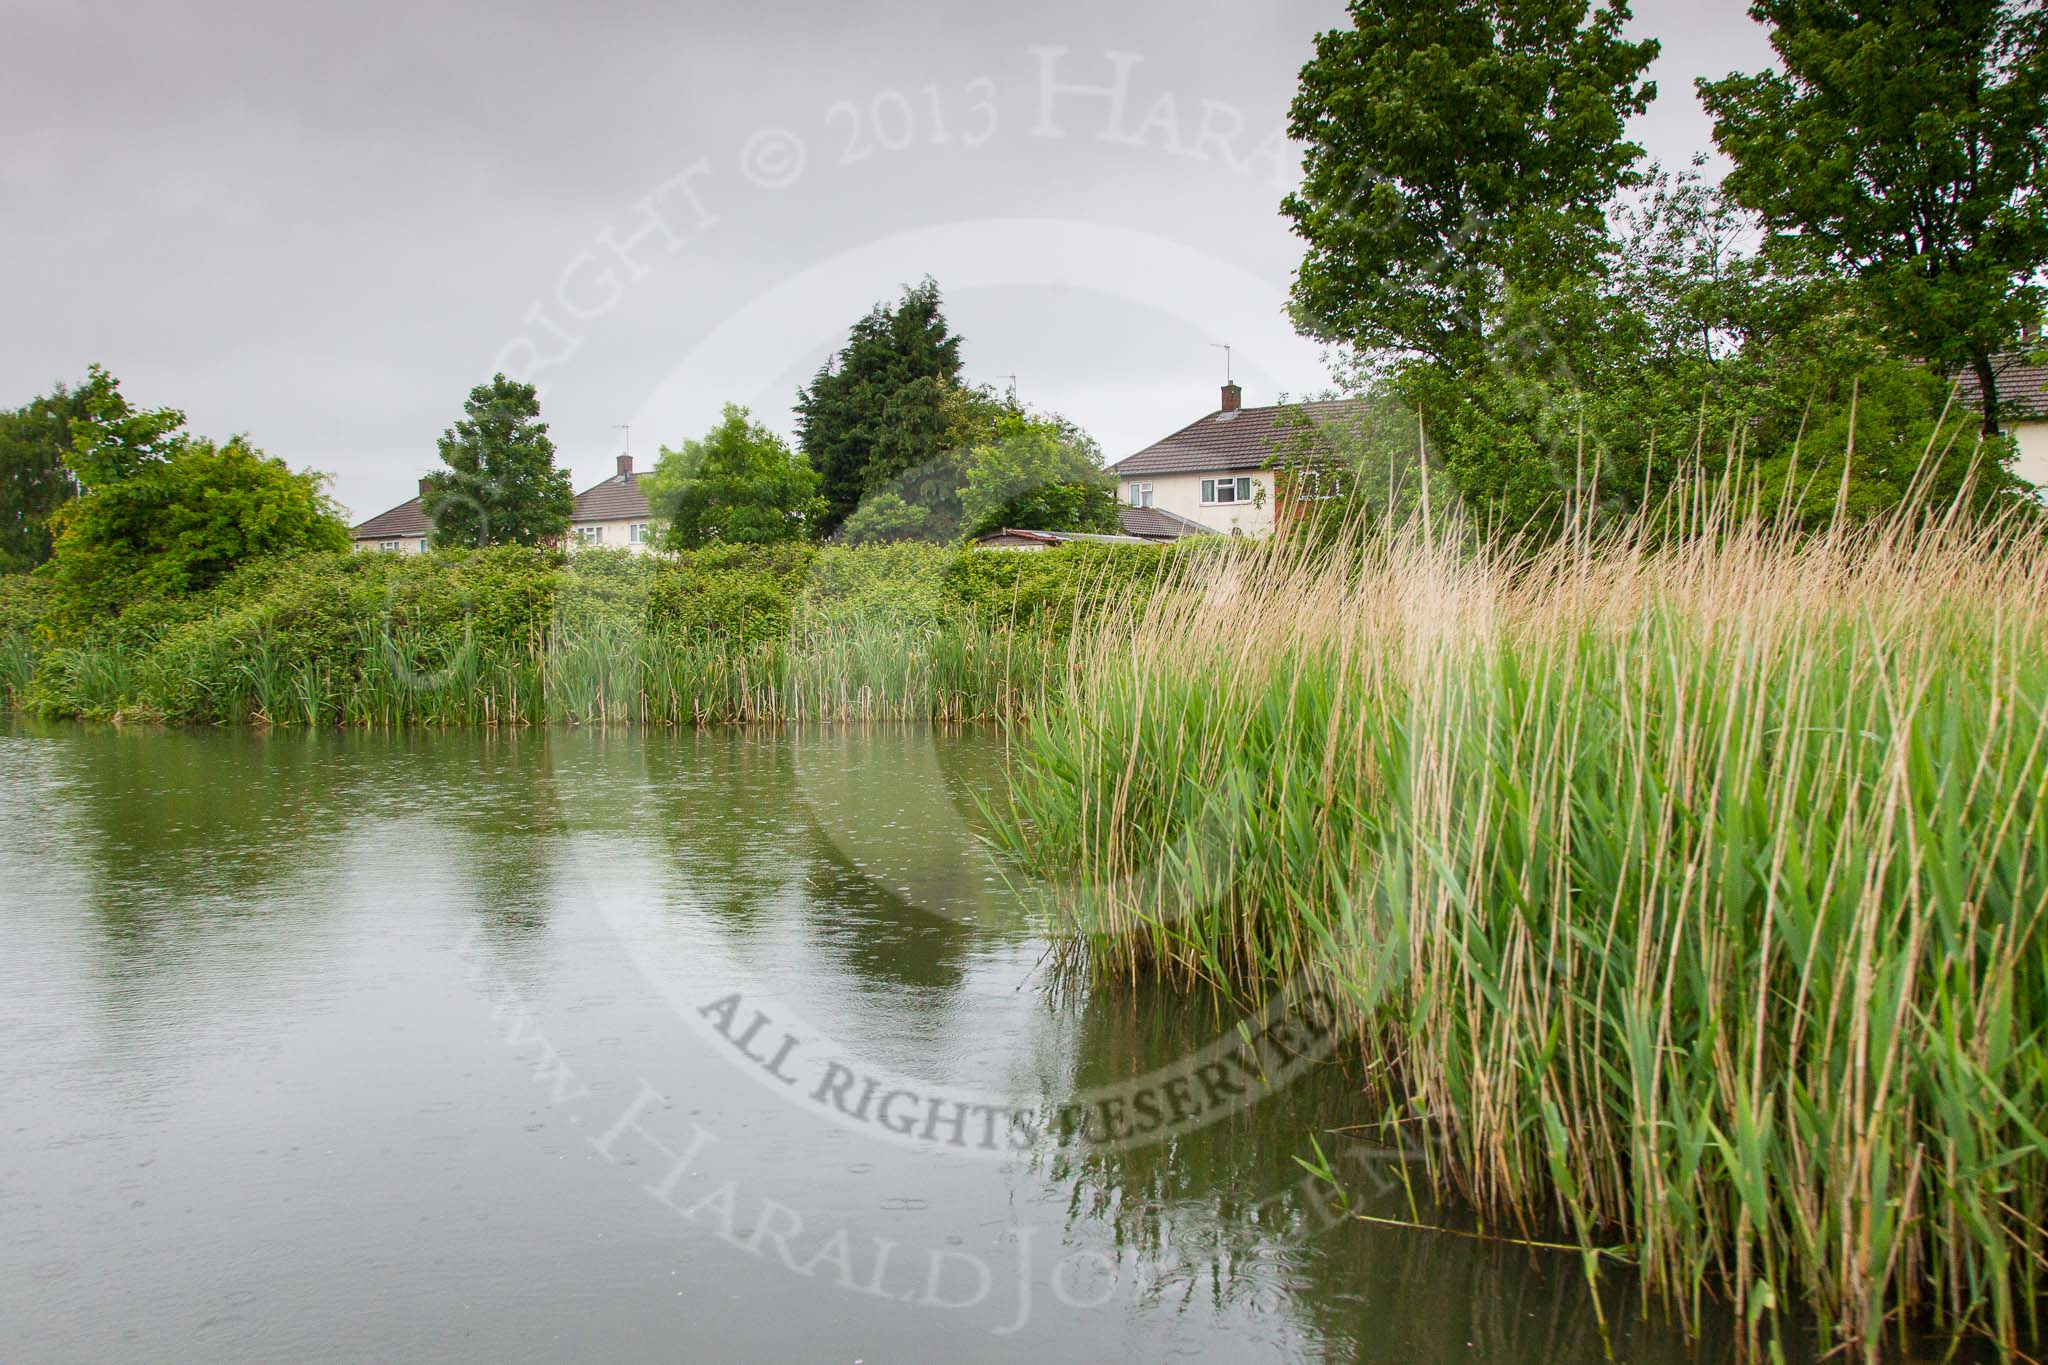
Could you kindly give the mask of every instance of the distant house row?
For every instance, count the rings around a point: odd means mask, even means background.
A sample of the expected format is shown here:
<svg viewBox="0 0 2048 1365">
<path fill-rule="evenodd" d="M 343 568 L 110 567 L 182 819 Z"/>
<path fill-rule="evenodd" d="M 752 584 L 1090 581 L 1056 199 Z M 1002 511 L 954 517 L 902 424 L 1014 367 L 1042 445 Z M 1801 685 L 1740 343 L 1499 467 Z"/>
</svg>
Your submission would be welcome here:
<svg viewBox="0 0 2048 1365">
<path fill-rule="evenodd" d="M 1217 409 L 1110 467 L 1117 478 L 1120 534 L 1087 536 L 1028 528 L 1006 528 L 980 540 L 991 548 L 1036 549 L 1074 539 L 1159 543 L 1199 534 L 1267 535 L 1275 524 L 1275 476 L 1290 430 L 1279 418 L 1282 407 L 1242 408 L 1240 386 L 1226 383 Z M 649 549 L 653 540 L 648 503 L 630 455 L 621 454 L 614 475 L 576 495 L 570 531 L 570 545 Z M 357 550 L 423 553 L 433 529 L 416 496 L 353 527 L 352 537 Z M 1301 405 L 1317 421 L 1341 416 L 1357 404 L 1343 400 Z"/>
<path fill-rule="evenodd" d="M 1354 399 L 1244 409 L 1238 384 L 1224 384 L 1217 409 L 1110 467 L 1117 479 L 1121 535 L 1093 535 L 1007 527 L 978 541 L 988 548 L 1039 549 L 1072 540 L 1159 543 L 1199 534 L 1268 535 L 1276 524 L 1275 474 L 1296 426 L 1281 418 L 1283 411 L 1315 423 L 1342 422 L 1360 409 Z M 615 474 L 576 496 L 570 536 L 572 546 L 611 546 L 640 551 L 652 546 L 649 506 L 629 455 L 621 454 Z M 2018 448 L 2013 472 L 2036 486 L 2048 487 L 2048 367 L 2014 354 L 1996 361 L 2002 412 Z M 352 528 L 356 548 L 415 554 L 426 549 L 431 527 L 417 496 Z M 1976 406 L 1981 391 L 1974 376 L 1963 377 L 1956 402 Z"/>
<path fill-rule="evenodd" d="M 641 551 L 652 547 L 648 504 L 630 454 L 620 454 L 615 474 L 575 496 L 570 533 L 571 546 L 616 546 Z M 421 507 L 427 481 L 422 477 L 418 492 L 410 499 L 353 527 L 351 534 L 355 549 L 411 554 L 426 552 L 433 525 Z"/>
</svg>

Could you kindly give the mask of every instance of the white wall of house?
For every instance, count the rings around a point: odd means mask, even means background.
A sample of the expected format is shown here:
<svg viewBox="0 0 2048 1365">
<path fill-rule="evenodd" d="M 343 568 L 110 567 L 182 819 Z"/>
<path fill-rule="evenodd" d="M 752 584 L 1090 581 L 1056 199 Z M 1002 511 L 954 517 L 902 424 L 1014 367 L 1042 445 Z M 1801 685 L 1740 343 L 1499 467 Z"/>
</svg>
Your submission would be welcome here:
<svg viewBox="0 0 2048 1365">
<path fill-rule="evenodd" d="M 1133 487 L 1150 487 L 1150 505 L 1188 519 L 1222 533 L 1237 531 L 1249 536 L 1269 535 L 1274 525 L 1274 478 L 1271 469 L 1240 474 L 1183 474 L 1119 477 L 1119 501 L 1130 504 Z M 1219 481 L 1249 478 L 1252 496 L 1249 501 L 1220 501 L 1213 495 L 1210 500 L 1203 499 L 1204 483 L 1212 479 Z"/>
<path fill-rule="evenodd" d="M 2017 453 L 2012 469 L 2017 476 L 2041 488 L 2048 489 L 2048 420 L 2010 423 L 2017 447 Z"/>
<path fill-rule="evenodd" d="M 568 544 L 571 549 L 596 546 L 628 549 L 637 553 L 646 552 L 654 548 L 651 522 L 604 521 L 572 523 Z"/>
<path fill-rule="evenodd" d="M 396 537 L 381 539 L 361 539 L 353 541 L 353 548 L 359 552 L 384 552 L 406 554 L 420 554 L 427 550 L 427 540 L 423 537 Z"/>
</svg>

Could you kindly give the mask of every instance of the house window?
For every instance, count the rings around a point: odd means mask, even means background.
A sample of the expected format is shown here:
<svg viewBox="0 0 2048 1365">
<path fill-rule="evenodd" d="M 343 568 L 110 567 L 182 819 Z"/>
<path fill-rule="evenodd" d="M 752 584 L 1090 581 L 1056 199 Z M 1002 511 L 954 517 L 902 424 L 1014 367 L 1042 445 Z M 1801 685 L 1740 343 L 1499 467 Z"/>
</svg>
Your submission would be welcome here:
<svg viewBox="0 0 2048 1365">
<path fill-rule="evenodd" d="M 391 539 L 380 542 L 379 549 L 383 552 L 396 552 L 400 550 L 401 546 L 401 542 L 396 539 Z"/>
<path fill-rule="evenodd" d="M 429 548 L 429 540 L 426 538 L 420 538 L 417 547 L 419 553 L 424 554 L 428 552 Z"/>
<path fill-rule="evenodd" d="M 1154 486 L 1148 483 L 1131 483 L 1128 488 L 1129 505 L 1134 508 L 1149 508 L 1153 506 Z"/>
<path fill-rule="evenodd" d="M 629 542 L 633 544 L 641 544 L 650 543 L 649 523 L 633 523 L 628 526 L 629 536 Z"/>
<path fill-rule="evenodd" d="M 1224 505 L 1248 502 L 1253 498 L 1253 480 L 1247 476 L 1238 478 L 1207 479 L 1201 480 L 1201 502 L 1206 505 Z"/>
<path fill-rule="evenodd" d="M 590 525 L 576 528 L 576 536 L 579 543 L 585 545 L 593 545 L 601 543 L 604 529 L 600 526 Z"/>
</svg>

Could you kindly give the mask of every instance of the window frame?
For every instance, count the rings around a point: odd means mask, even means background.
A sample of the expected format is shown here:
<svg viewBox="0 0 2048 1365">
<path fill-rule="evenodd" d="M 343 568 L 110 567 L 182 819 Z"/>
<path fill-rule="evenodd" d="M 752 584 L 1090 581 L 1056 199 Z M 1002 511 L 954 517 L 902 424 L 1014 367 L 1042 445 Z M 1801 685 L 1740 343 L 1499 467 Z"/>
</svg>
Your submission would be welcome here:
<svg viewBox="0 0 2048 1365">
<path fill-rule="evenodd" d="M 1200 495 L 1202 506 L 1239 506 L 1253 503 L 1257 489 L 1252 476 L 1218 477 L 1201 479 Z M 1227 489 L 1230 494 L 1229 498 L 1218 496 Z"/>
</svg>

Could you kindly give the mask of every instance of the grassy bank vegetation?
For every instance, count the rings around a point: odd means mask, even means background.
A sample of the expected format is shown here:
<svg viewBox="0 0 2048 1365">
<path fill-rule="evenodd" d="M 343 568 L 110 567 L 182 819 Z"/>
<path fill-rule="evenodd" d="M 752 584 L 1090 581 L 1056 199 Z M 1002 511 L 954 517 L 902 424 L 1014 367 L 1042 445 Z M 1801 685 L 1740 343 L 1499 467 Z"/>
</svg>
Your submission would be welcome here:
<svg viewBox="0 0 2048 1365">
<path fill-rule="evenodd" d="M 2008 1350 L 2034 1337 L 2048 1251 L 2048 935 L 2048 552 L 2020 526 L 1907 512 L 1810 536 L 1719 508 L 1693 508 L 1690 535 L 1652 540 L 1639 524 L 1571 537 L 1537 553 L 1471 547 L 1441 526 L 1365 536 L 1332 551 L 1278 546 L 1154 598 L 1135 630 L 1110 624 L 1077 640 L 1052 702 L 1024 728 L 1007 831 L 1019 855 L 1087 889 L 1068 903 L 1097 968 L 1240 983 L 1302 977 L 1349 998 L 1387 1118 L 1381 1139 L 1425 1148 L 1435 1178 L 1507 1233 L 1571 1236 L 1639 1264 L 1645 1286 L 1690 1321 L 1713 1299 L 1732 1302 L 1761 1342 L 1799 1322 L 1869 1358 L 1904 1326 L 1986 1334 Z"/>
<path fill-rule="evenodd" d="M 0 684 L 11 706 L 48 715 L 194 723 L 341 726 L 700 723 L 865 718 L 954 721 L 991 718 L 1023 710 L 1057 668 L 1076 622 L 1092 621 L 1109 604 L 1126 611 L 1167 566 L 1228 549 L 1072 546 L 1037 554 L 995 554 L 911 544 L 867 547 L 732 547 L 647 557 L 595 550 L 564 554 L 514 547 L 417 555 L 319 554 L 249 565 L 206 593 L 142 602 L 114 618 L 73 619 L 39 579 L 0 578 Z"/>
</svg>

